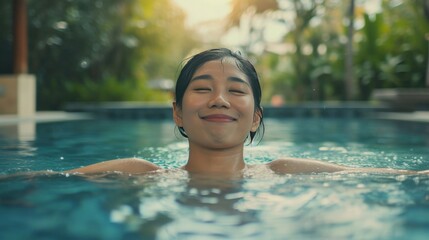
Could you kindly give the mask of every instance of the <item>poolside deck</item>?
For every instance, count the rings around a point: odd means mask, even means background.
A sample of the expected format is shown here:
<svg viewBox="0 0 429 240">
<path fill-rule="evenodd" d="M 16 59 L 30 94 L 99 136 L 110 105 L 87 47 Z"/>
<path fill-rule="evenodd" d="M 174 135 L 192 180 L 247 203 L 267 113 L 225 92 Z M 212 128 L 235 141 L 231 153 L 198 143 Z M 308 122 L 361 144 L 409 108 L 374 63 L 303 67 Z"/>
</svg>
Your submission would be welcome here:
<svg viewBox="0 0 429 240">
<path fill-rule="evenodd" d="M 390 112 L 380 113 L 375 116 L 375 118 L 380 119 L 391 120 L 402 121 L 421 122 L 425 123 L 429 123 L 429 111 L 416 111 L 412 112 Z"/>
<path fill-rule="evenodd" d="M 0 115 L 0 125 L 12 125 L 21 123 L 34 122 L 40 123 L 45 122 L 69 121 L 77 120 L 91 119 L 95 117 L 89 113 L 72 113 L 61 111 L 39 111 L 32 117 L 27 117 L 21 118 L 15 115 Z"/>
<path fill-rule="evenodd" d="M 375 89 L 372 94 L 372 99 L 383 103 L 387 105 L 396 111 L 402 111 L 429 110 L 429 88 L 407 89 L 395 88 L 397 89 Z"/>
</svg>

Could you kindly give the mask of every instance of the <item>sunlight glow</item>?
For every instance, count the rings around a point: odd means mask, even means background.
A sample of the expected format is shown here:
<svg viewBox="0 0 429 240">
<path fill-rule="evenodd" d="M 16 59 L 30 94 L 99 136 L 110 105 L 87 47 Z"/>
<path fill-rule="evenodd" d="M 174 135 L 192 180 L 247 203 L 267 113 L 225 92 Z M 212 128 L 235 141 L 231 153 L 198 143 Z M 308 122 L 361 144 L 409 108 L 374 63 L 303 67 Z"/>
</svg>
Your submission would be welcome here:
<svg viewBox="0 0 429 240">
<path fill-rule="evenodd" d="M 173 2 L 183 9 L 187 15 L 187 22 L 188 26 L 193 27 L 201 23 L 213 20 L 220 20 L 225 18 L 230 12 L 231 7 L 230 0 L 173 0 Z"/>
</svg>

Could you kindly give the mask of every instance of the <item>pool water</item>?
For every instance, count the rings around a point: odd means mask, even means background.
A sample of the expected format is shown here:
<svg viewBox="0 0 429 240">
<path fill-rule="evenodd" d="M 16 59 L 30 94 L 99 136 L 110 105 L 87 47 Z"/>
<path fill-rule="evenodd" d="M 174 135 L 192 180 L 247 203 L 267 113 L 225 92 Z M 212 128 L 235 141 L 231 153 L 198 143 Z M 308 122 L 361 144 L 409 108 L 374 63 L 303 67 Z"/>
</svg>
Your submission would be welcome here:
<svg viewBox="0 0 429 240">
<path fill-rule="evenodd" d="M 356 174 L 322 174 L 276 175 L 266 171 L 248 171 L 243 178 L 221 178 L 214 176 L 190 175 L 174 168 L 184 165 L 187 157 L 187 143 L 175 129 L 172 121 L 112 120 L 84 120 L 76 121 L 36 124 L 33 132 L 16 134 L 18 126 L 0 126 L 0 239 L 426 239 L 429 234 L 429 175 Z M 245 146 L 246 161 L 251 164 L 264 163 L 283 156 L 310 158 L 356 167 L 384 167 L 417 170 L 429 169 L 429 125 L 365 119 L 267 119 L 264 139 L 257 145 Z M 32 172 L 45 170 L 60 171 L 109 159 L 135 156 L 149 160 L 170 170 L 159 174 L 149 174 L 138 176 L 107 174 L 101 177 L 88 177 L 54 174 L 32 174 Z"/>
</svg>

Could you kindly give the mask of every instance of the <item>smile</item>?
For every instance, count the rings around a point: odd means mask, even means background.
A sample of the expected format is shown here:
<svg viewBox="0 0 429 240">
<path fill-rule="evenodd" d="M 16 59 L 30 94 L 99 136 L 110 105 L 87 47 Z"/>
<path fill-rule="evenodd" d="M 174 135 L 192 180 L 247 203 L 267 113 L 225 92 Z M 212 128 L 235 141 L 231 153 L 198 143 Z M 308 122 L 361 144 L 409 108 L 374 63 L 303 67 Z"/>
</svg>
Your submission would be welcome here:
<svg viewBox="0 0 429 240">
<path fill-rule="evenodd" d="M 236 118 L 223 114 L 211 114 L 213 115 L 208 115 L 201 117 L 201 119 L 212 122 L 231 122 L 236 121 Z"/>
</svg>

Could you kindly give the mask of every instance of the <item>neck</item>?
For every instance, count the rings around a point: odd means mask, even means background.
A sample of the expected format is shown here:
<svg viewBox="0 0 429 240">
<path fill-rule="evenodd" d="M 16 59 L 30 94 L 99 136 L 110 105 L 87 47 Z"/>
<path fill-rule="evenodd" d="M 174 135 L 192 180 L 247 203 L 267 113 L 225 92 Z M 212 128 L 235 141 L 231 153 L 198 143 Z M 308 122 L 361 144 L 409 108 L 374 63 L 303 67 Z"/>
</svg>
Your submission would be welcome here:
<svg viewBox="0 0 429 240">
<path fill-rule="evenodd" d="M 243 146 L 225 149 L 213 149 L 201 148 L 197 146 L 190 144 L 189 151 L 189 158 L 187 164 L 182 168 L 190 172 L 197 173 L 212 174 L 233 174 L 241 172 L 246 166 L 243 159 Z"/>
</svg>

